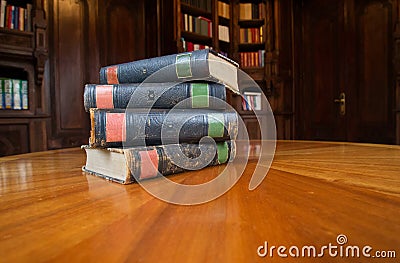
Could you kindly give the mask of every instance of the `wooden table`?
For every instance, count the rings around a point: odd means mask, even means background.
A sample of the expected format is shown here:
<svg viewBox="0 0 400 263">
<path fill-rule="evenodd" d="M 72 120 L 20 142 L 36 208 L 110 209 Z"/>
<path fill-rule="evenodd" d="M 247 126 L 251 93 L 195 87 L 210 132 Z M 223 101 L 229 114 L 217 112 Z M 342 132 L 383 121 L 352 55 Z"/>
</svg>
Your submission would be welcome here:
<svg viewBox="0 0 400 263">
<path fill-rule="evenodd" d="M 317 262 L 400 262 L 400 147 L 360 144 L 288 141 L 280 141 L 277 146 L 277 151 L 270 171 L 261 185 L 254 191 L 248 191 L 248 184 L 256 161 L 250 161 L 243 176 L 231 190 L 216 200 L 202 205 L 186 206 L 168 204 L 153 197 L 136 184 L 124 186 L 80 172 L 85 160 L 84 150 L 70 149 L 20 155 L 0 158 L 0 262 L 38 261 L 93 262 Z M 340 247 L 345 249 L 349 246 L 372 247 L 371 256 L 375 251 L 396 252 L 397 259 L 356 257 L 331 257 L 326 249 L 323 258 L 310 258 L 306 247 L 302 258 L 303 245 L 313 246 L 320 252 L 321 247 L 330 243 L 337 246 L 337 237 L 340 233 L 346 235 L 348 242 Z M 171 177 L 176 181 L 189 183 L 199 177 L 217 173 L 222 166 L 178 175 Z M 285 246 L 288 258 L 279 257 L 275 248 L 272 256 L 259 257 L 257 250 L 268 242 L 268 250 L 273 246 Z M 300 258 L 293 258 L 288 252 L 296 253 L 294 246 L 298 247 Z"/>
</svg>

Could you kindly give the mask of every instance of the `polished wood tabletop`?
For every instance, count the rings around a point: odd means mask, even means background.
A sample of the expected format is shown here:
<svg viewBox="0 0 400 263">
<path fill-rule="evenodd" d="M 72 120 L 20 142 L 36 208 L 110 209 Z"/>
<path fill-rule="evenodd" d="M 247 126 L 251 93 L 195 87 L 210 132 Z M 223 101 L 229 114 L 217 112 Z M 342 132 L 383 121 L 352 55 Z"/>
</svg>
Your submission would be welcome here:
<svg viewBox="0 0 400 263">
<path fill-rule="evenodd" d="M 400 147 L 368 144 L 292 141 L 279 141 L 270 171 L 259 187 L 252 191 L 248 190 L 249 181 L 256 164 L 256 160 L 250 160 L 243 175 L 235 186 L 219 198 L 201 205 L 186 206 L 169 204 L 150 195 L 139 184 L 121 185 L 81 172 L 86 157 L 83 150 L 76 148 L 12 156 L 0 158 L 0 262 L 205 262 L 400 262 Z M 224 166 L 217 166 L 194 172 L 189 172 L 169 177 L 175 181 L 189 184 L 197 180 L 218 174 Z M 359 256 L 349 253 L 359 247 Z M 317 248 L 315 256 L 311 247 Z M 391 258 L 377 258 L 382 255 Z"/>
</svg>

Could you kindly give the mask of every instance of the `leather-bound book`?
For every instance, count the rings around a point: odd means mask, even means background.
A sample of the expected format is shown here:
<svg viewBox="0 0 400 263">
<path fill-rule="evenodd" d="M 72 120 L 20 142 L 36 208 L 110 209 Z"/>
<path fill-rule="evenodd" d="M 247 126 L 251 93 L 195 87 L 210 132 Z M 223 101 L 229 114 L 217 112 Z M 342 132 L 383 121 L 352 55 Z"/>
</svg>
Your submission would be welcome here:
<svg viewBox="0 0 400 263">
<path fill-rule="evenodd" d="M 124 109 L 127 108 L 161 108 L 168 109 L 176 107 L 179 108 L 198 108 L 225 109 L 224 101 L 226 101 L 226 89 L 224 85 L 210 82 L 183 82 L 181 83 L 143 83 L 121 84 L 108 84 L 104 85 L 90 84 L 85 85 L 84 96 L 84 105 L 86 112 L 91 108 L 113 109 L 118 108 Z"/>
<path fill-rule="evenodd" d="M 125 148 L 92 148 L 88 146 L 83 146 L 86 152 L 87 157 L 85 166 L 81 169 L 86 172 L 113 181 L 124 184 L 132 183 L 136 181 L 174 174 L 196 169 L 189 167 L 189 169 L 177 165 L 176 158 L 181 158 L 182 154 L 190 161 L 190 159 L 201 158 L 204 160 L 210 160 L 205 166 L 212 166 L 225 163 L 233 159 L 236 153 L 234 141 L 226 141 L 217 143 L 213 150 L 201 151 L 199 144 L 174 144 L 154 146 Z"/>
<path fill-rule="evenodd" d="M 238 82 L 238 64 L 226 57 L 209 49 L 203 49 L 184 53 L 169 55 L 141 60 L 103 67 L 100 70 L 100 84 L 140 83 L 144 81 L 149 82 L 174 82 L 194 80 L 208 80 L 223 83 L 235 93 L 239 93 Z"/>
<path fill-rule="evenodd" d="M 127 110 L 117 109 L 108 110 L 102 109 L 90 109 L 91 129 L 91 134 L 89 142 L 91 147 L 112 147 L 131 146 L 154 145 L 181 143 L 194 143 L 199 142 L 202 137 L 209 136 L 218 141 L 233 140 L 236 138 L 238 130 L 238 117 L 236 111 L 232 110 L 186 109 L 175 109 L 171 111 L 154 109 L 150 110 L 136 109 L 131 109 Z"/>
</svg>

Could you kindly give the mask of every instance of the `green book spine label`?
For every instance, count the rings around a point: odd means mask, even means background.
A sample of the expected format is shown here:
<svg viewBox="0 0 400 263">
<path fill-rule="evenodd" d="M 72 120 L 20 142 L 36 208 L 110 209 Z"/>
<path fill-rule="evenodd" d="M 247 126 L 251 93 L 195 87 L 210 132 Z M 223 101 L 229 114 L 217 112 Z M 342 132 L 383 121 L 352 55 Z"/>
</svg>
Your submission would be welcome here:
<svg viewBox="0 0 400 263">
<path fill-rule="evenodd" d="M 217 143 L 217 150 L 218 160 L 220 164 L 225 163 L 226 163 L 228 159 L 228 155 L 229 149 L 227 142 L 222 142 L 224 143 Z"/>
<path fill-rule="evenodd" d="M 176 73 L 178 78 L 185 78 L 192 77 L 191 64 L 191 53 L 186 53 L 182 54 L 178 54 L 176 57 L 176 64 L 175 62 L 176 69 Z"/>
<path fill-rule="evenodd" d="M 191 86 L 192 106 L 192 108 L 208 108 L 209 106 L 209 87 L 207 83 L 192 83 Z"/>
<path fill-rule="evenodd" d="M 215 138 L 218 138 L 223 137 L 224 133 L 224 122 L 225 124 L 224 118 L 224 114 L 222 113 L 215 113 L 211 114 L 208 114 L 208 136 Z"/>
</svg>

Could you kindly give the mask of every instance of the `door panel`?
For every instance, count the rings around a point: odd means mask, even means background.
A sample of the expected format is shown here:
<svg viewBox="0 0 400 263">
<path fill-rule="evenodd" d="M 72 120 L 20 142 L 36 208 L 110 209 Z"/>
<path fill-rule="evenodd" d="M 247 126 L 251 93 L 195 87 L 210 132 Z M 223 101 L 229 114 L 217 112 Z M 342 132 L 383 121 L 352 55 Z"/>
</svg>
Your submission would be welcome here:
<svg viewBox="0 0 400 263">
<path fill-rule="evenodd" d="M 380 143 L 394 143 L 394 92 L 392 57 L 392 5 L 376 1 L 356 1 L 355 19 L 357 32 L 353 35 L 357 36 L 356 42 L 357 52 L 356 78 L 355 89 L 357 90 L 356 95 L 348 102 L 358 105 L 354 110 L 354 123 L 357 123 L 357 127 L 352 126 L 354 130 L 349 135 L 350 139 L 354 141 L 360 141 Z"/>
<path fill-rule="evenodd" d="M 302 8 L 302 19 L 303 23 L 302 32 L 302 51 L 303 57 L 301 62 L 302 66 L 303 89 L 300 94 L 302 100 L 299 104 L 298 112 L 302 113 L 302 133 L 304 139 L 335 140 L 345 140 L 345 123 L 341 117 L 338 110 L 338 106 L 334 103 L 334 99 L 339 96 L 341 89 L 341 81 L 342 77 L 340 69 L 341 62 L 339 59 L 340 42 L 343 28 L 342 23 L 342 18 L 340 6 L 342 1 L 331 1 L 328 5 L 325 1 L 314 0 L 304 1 Z"/>
<path fill-rule="evenodd" d="M 301 49 L 297 49 L 299 61 L 299 90 L 297 98 L 297 139 L 348 141 L 383 143 L 395 143 L 395 118 L 393 110 L 394 106 L 395 88 L 393 76 L 392 53 L 393 36 L 392 31 L 394 27 L 391 1 L 367 0 L 343 0 L 337 1 L 305 0 L 295 10 L 296 17 L 300 19 L 301 34 L 296 35 Z M 345 115 L 340 114 L 340 103 L 333 102 L 343 92 L 346 96 L 345 101 L 346 111 Z"/>
<path fill-rule="evenodd" d="M 49 63 L 49 80 L 52 102 L 52 124 L 51 137 L 48 142 L 49 148 L 56 148 L 78 146 L 87 143 L 87 137 L 89 133 L 89 120 L 83 106 L 83 88 L 88 78 L 88 69 L 90 62 L 87 51 L 90 44 L 88 41 L 88 20 L 89 6 L 87 1 L 57 1 L 53 0 L 48 2 L 49 20 Z"/>
<path fill-rule="evenodd" d="M 145 5 L 146 1 L 116 0 L 104 0 L 100 2 L 99 7 L 101 16 L 100 17 L 102 25 L 101 32 L 101 50 L 100 59 L 102 66 L 127 62 L 142 59 L 146 57 L 146 36 L 145 31 L 146 27 L 145 14 Z"/>
</svg>

